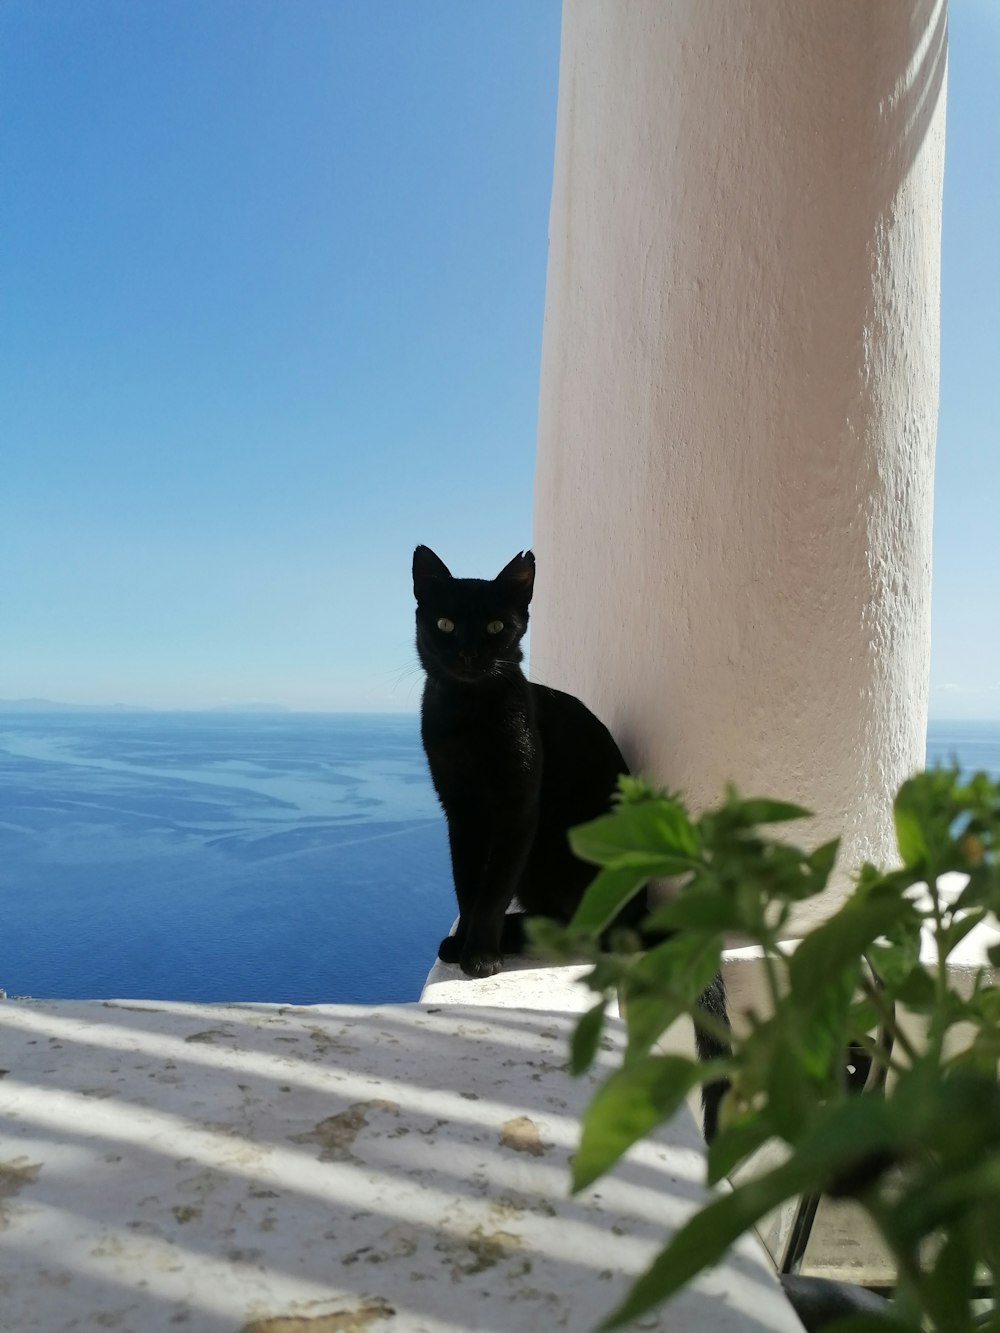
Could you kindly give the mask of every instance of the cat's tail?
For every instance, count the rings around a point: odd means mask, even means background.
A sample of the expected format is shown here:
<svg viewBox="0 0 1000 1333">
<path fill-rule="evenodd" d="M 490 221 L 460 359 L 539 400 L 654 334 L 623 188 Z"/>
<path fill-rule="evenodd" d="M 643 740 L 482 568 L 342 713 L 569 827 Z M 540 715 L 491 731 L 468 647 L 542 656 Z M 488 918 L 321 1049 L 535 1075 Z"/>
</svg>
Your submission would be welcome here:
<svg viewBox="0 0 1000 1333">
<path fill-rule="evenodd" d="M 720 1035 L 720 1027 L 727 1035 L 730 1031 L 725 984 L 720 970 L 699 997 L 695 1008 L 707 1016 L 709 1023 L 703 1027 L 694 1016 L 693 1020 L 696 1052 L 702 1062 L 728 1057 L 731 1052 L 729 1041 Z M 729 1080 L 724 1078 L 703 1084 L 702 1091 L 703 1131 L 706 1142 L 710 1143 L 717 1134 L 720 1104 L 730 1085 Z M 637 922 L 633 919 L 628 924 L 639 933 L 644 948 L 650 949 L 672 937 L 677 932 L 672 930 L 647 930 L 641 921 Z M 644 914 L 647 909 L 643 895 L 632 901 L 637 904 Z M 639 915 L 632 907 L 632 913 Z"/>
<path fill-rule="evenodd" d="M 718 1129 L 720 1103 L 730 1086 L 729 1080 L 724 1078 L 704 1084 L 702 1090 L 703 1131 L 706 1142 L 711 1143 Z M 722 1024 L 728 1033 L 730 1027 L 727 1009 L 725 984 L 720 971 L 698 999 L 697 1008 L 716 1022 L 712 1025 Z M 729 1040 L 723 1040 L 716 1031 L 708 1031 L 699 1025 L 696 1015 L 694 1022 L 696 1051 L 701 1062 L 728 1057 L 731 1051 Z"/>
</svg>

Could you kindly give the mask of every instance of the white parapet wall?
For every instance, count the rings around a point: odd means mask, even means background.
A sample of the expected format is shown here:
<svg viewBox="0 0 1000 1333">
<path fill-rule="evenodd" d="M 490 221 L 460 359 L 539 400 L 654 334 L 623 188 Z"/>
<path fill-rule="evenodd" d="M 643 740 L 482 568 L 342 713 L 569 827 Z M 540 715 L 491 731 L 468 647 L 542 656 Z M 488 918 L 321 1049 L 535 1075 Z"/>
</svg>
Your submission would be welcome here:
<svg viewBox="0 0 1000 1333">
<path fill-rule="evenodd" d="M 744 789 L 796 799 L 820 814 L 812 837 L 844 836 L 841 877 L 815 911 L 827 912 L 859 861 L 893 859 L 890 794 L 923 761 L 928 677 L 932 480 L 938 397 L 940 237 L 947 49 L 945 0 L 672 0 L 565 0 L 540 402 L 534 545 L 538 558 L 531 664 L 533 678 L 577 693 L 608 723 L 632 764 L 705 806 L 732 780 Z"/>
<path fill-rule="evenodd" d="M 619 1302 L 668 1235 L 706 1199 L 703 1153 L 694 1120 L 684 1115 L 637 1146 L 613 1174 L 575 1197 L 569 1195 L 569 1159 L 578 1142 L 579 1119 L 597 1078 L 572 1079 L 564 1065 L 573 1016 L 561 1010 L 559 984 L 550 976 L 546 1012 L 483 1003 L 483 983 L 467 983 L 458 1002 L 378 1006 L 198 1005 L 166 1002 L 0 1002 L 0 1329 L 27 1333 L 107 1328 L 129 1333 L 278 1333 L 365 1330 L 374 1333 L 526 1333 L 561 1328 L 584 1332 Z M 800 1327 L 758 1243 L 746 1235 L 724 1261 L 641 1327 L 719 1333 L 792 1333 Z M 612 1019 L 597 1072 L 621 1059 L 622 1027 Z"/>
</svg>

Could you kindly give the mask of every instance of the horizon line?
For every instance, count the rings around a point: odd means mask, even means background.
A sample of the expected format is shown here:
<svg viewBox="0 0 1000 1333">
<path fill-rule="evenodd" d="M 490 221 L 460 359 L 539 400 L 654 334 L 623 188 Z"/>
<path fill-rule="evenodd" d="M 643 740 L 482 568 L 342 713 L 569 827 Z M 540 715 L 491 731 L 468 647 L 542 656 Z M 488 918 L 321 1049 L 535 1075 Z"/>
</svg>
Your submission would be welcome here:
<svg viewBox="0 0 1000 1333">
<path fill-rule="evenodd" d="M 34 696 L 0 699 L 0 714 L 40 714 L 64 712 L 85 713 L 136 713 L 210 715 L 273 716 L 417 716 L 420 709 L 415 707 L 395 708 L 362 706 L 346 707 L 306 707 L 276 703 L 248 701 L 244 703 L 193 705 L 170 705 L 111 703 L 79 703 Z M 1000 724 L 1000 716 L 963 716 L 930 714 L 927 725 L 954 722 Z"/>
</svg>

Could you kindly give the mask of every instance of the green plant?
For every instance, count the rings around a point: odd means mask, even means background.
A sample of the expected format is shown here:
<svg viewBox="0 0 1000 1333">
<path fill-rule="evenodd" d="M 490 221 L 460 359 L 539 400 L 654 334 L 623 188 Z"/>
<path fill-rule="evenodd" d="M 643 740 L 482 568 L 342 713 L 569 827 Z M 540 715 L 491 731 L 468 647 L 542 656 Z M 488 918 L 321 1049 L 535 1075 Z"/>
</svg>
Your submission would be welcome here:
<svg viewBox="0 0 1000 1333">
<path fill-rule="evenodd" d="M 599 997 L 572 1036 L 571 1064 L 576 1073 L 590 1066 L 600 1041 L 607 1000 L 618 992 L 628 1031 L 623 1060 L 598 1089 L 584 1116 L 572 1187 L 582 1190 L 611 1168 L 631 1144 L 671 1117 L 694 1086 L 724 1076 L 732 1083 L 722 1103 L 720 1130 L 707 1154 L 707 1181 L 718 1183 L 768 1141 L 784 1145 L 781 1164 L 718 1195 L 677 1232 L 601 1328 L 619 1328 L 671 1295 L 722 1256 L 735 1239 L 788 1198 L 815 1192 L 854 1199 L 870 1216 L 894 1259 L 898 1276 L 889 1320 L 857 1315 L 837 1326 L 846 1330 L 1000 1330 L 996 1299 L 1000 1285 L 1000 993 L 985 973 L 964 996 L 949 983 L 947 958 L 966 934 L 988 916 L 1000 915 L 1000 785 L 981 774 L 964 782 L 956 769 L 928 771 L 902 784 L 894 805 L 901 868 L 885 871 L 865 864 L 849 899 L 790 952 L 780 946 L 794 906 L 824 890 L 837 857 L 836 841 L 807 853 L 765 830 L 808 814 L 781 801 L 742 799 L 731 789 L 721 805 L 694 819 L 676 797 L 623 777 L 613 812 L 570 833 L 575 853 L 601 868 L 569 928 L 537 925 L 536 944 L 551 955 L 590 956 L 595 966 L 586 981 Z M 772 1012 L 749 1015 L 745 1030 L 734 1033 L 731 1058 L 706 1064 L 656 1051 L 657 1038 L 683 1013 L 705 1026 L 714 1022 L 695 1002 L 718 968 L 724 937 L 734 932 L 759 945 Z M 682 892 L 652 912 L 647 928 L 674 934 L 641 955 L 624 939 L 608 954 L 597 942 L 622 903 L 652 877 L 685 876 Z M 854 1044 L 887 1070 L 885 1095 L 853 1095 L 845 1083 L 845 1052 Z M 897 1019 L 900 1008 L 924 1017 L 926 1037 L 917 1043 Z M 977 1324 L 972 1296 L 985 1277 L 995 1303 Z M 939 878 L 954 870 L 969 878 L 954 902 L 942 893 Z M 920 961 L 921 932 L 933 937 L 936 964 Z M 880 1022 L 894 1040 L 880 1045 L 869 1035 Z"/>
</svg>

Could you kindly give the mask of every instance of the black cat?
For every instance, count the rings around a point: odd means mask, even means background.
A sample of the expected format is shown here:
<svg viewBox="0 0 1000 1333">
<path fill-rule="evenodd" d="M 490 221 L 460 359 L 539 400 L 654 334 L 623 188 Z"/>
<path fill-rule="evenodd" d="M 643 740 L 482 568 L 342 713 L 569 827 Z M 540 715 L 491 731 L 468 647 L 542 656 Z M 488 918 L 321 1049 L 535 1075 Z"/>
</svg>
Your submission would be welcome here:
<svg viewBox="0 0 1000 1333">
<path fill-rule="evenodd" d="M 618 775 L 629 770 L 610 732 L 582 702 L 567 693 L 527 681 L 521 670 L 521 642 L 528 625 L 535 565 L 531 551 L 517 555 L 493 580 L 454 578 L 436 554 L 421 544 L 413 555 L 417 652 L 426 674 L 422 708 L 422 737 L 434 785 L 446 816 L 459 914 L 457 933 L 442 940 L 438 957 L 475 977 L 489 977 L 502 968 L 504 955 L 523 951 L 525 916 L 540 915 L 567 924 L 597 870 L 571 853 L 566 830 L 608 812 Z M 725 1020 L 723 980 L 719 976 L 701 999 L 703 1009 Z M 638 926 L 647 913 L 645 894 L 639 894 L 624 909 L 615 924 Z M 724 1047 L 697 1031 L 698 1054 L 704 1059 L 723 1053 Z M 706 1136 L 714 1132 L 720 1090 L 705 1099 Z M 507 913 L 516 896 L 522 912 Z"/>
</svg>

